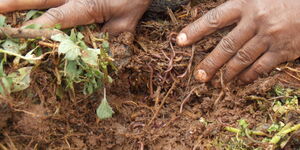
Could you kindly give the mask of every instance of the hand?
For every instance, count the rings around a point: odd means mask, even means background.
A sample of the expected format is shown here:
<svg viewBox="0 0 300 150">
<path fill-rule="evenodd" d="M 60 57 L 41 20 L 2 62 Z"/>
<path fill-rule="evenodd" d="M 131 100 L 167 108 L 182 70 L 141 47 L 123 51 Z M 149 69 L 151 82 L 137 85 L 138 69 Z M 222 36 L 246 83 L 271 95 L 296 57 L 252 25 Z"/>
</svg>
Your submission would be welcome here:
<svg viewBox="0 0 300 150">
<path fill-rule="evenodd" d="M 195 42 L 221 28 L 232 24 L 237 23 L 237 26 L 225 37 L 221 41 L 211 53 L 196 67 L 195 74 L 196 79 L 203 82 L 207 82 L 212 79 L 215 74 L 220 68 L 226 64 L 223 76 L 226 83 L 238 75 L 241 82 L 248 83 L 256 79 L 260 76 L 269 72 L 278 65 L 284 62 L 297 59 L 300 55 L 300 1 L 290 0 L 231 0 L 216 8 L 210 11 L 202 17 L 182 30 L 177 38 L 177 43 L 181 46 L 186 46 Z"/>
<path fill-rule="evenodd" d="M 152 0 L 0 0 L 0 13 L 4 13 L 19 10 L 38 9 L 42 9 L 53 8 L 48 10 L 45 14 L 38 18 L 25 23 L 26 25 L 33 24 L 40 24 L 46 27 L 52 27 L 58 24 L 65 28 L 73 27 L 79 25 L 85 25 L 95 23 L 106 23 L 102 30 L 115 34 L 126 31 L 130 32 L 134 32 L 136 26 L 138 21 L 146 10 Z"/>
</svg>

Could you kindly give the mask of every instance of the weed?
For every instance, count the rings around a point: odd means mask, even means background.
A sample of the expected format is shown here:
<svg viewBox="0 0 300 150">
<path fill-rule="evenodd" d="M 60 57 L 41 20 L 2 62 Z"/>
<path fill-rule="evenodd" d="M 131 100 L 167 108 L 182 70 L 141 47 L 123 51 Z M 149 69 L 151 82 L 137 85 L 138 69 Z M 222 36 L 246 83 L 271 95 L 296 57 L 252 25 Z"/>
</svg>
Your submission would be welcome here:
<svg viewBox="0 0 300 150">
<path fill-rule="evenodd" d="M 69 36 L 65 34 L 58 34 L 51 37 L 52 40 L 59 43 L 57 51 L 52 51 L 48 48 L 46 52 L 37 44 L 38 41 L 34 39 L 23 40 L 8 38 L 0 41 L 1 45 L 0 52 L 0 94 L 8 96 L 13 92 L 18 92 L 27 89 L 30 85 L 30 76 L 31 72 L 34 68 L 39 67 L 44 58 L 49 54 L 58 53 L 60 60 L 58 70 L 55 74 L 58 81 L 57 82 L 59 89 L 69 89 L 75 97 L 75 85 L 83 85 L 82 92 L 86 95 L 92 94 L 98 90 L 105 87 L 105 84 L 110 84 L 113 80 L 108 74 L 108 67 L 114 68 L 113 63 L 113 59 L 108 55 L 109 49 L 108 34 L 103 34 L 101 41 L 101 46 L 99 49 L 91 48 L 84 42 L 84 35 L 76 30 L 72 29 Z M 107 101 L 105 92 L 102 102 L 97 111 L 99 118 L 103 119 L 111 117 L 113 112 Z M 5 69 L 6 64 L 8 66 L 12 65 L 20 69 L 7 75 Z M 29 11 L 27 14 L 26 19 L 30 19 L 40 15 L 41 12 L 37 11 Z M 5 17 L 1 16 L 0 19 L 0 26 L 6 26 Z M 33 28 L 35 29 L 40 28 L 37 24 L 26 28 Z M 22 63 L 23 67 L 19 67 L 21 61 L 26 63 Z M 28 51 L 32 45 L 34 48 Z"/>
<path fill-rule="evenodd" d="M 248 124 L 247 121 L 242 119 L 243 120 L 239 120 L 239 128 L 229 127 L 225 127 L 225 130 L 236 134 L 236 137 L 231 139 L 232 142 L 229 145 L 230 149 L 241 149 L 245 148 L 245 149 L 249 148 L 246 141 L 250 141 L 254 143 L 257 143 L 261 145 L 267 145 L 268 150 L 269 149 L 284 148 L 291 139 L 291 133 L 300 130 L 300 124 L 298 124 L 294 121 L 289 122 L 285 123 L 281 121 L 275 122 L 269 126 L 266 130 L 267 134 L 265 131 L 254 131 L 248 128 Z M 298 106 L 299 98 L 298 100 L 299 95 L 298 90 L 288 88 L 284 88 L 280 86 L 275 86 L 273 92 L 270 94 L 275 97 L 269 100 L 273 100 L 271 109 L 277 117 L 279 113 L 280 120 L 284 120 L 285 114 L 287 114 L 294 111 L 299 112 L 299 104 Z M 265 98 L 253 97 L 250 98 L 253 100 L 258 100 L 258 102 L 264 102 L 269 101 Z M 250 135 L 263 136 L 263 140 L 256 140 Z"/>
</svg>

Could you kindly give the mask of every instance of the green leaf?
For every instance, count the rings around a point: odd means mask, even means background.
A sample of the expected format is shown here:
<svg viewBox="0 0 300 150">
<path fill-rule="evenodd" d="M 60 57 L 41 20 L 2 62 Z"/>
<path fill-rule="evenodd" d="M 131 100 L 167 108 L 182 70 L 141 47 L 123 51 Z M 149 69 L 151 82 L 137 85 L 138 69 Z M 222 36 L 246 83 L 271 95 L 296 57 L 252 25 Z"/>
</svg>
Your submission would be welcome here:
<svg viewBox="0 0 300 150">
<path fill-rule="evenodd" d="M 284 88 L 278 85 L 274 87 L 276 88 L 274 90 L 277 96 L 281 96 L 284 95 Z"/>
<path fill-rule="evenodd" d="M 59 33 L 61 34 L 58 34 L 51 36 L 51 39 L 58 42 L 62 42 L 62 41 L 70 39 L 66 34 L 65 34 Z"/>
<path fill-rule="evenodd" d="M 267 130 L 269 133 L 277 131 L 281 128 L 280 127 L 278 124 L 272 124 Z"/>
<path fill-rule="evenodd" d="M 60 25 L 62 24 L 55 24 L 54 29 L 56 29 L 60 30 L 62 26 Z"/>
<path fill-rule="evenodd" d="M 5 41 L 2 45 L 3 49 L 7 51 L 14 52 L 12 53 L 20 54 L 20 48 L 19 44 L 13 41 L 8 39 L 8 40 Z"/>
<path fill-rule="evenodd" d="M 0 78 L 0 79 L 2 83 L 1 85 L 0 83 L 0 94 L 5 95 L 6 94 L 10 94 L 11 92 L 12 80 L 11 79 L 6 77 L 4 77 Z M 3 83 L 3 87 L 2 85 Z"/>
<path fill-rule="evenodd" d="M 2 27 L 6 26 L 6 17 L 2 15 L 0 15 L 0 27 Z"/>
<path fill-rule="evenodd" d="M 4 71 L 4 61 L 3 59 L 0 63 L 0 77 L 5 77 L 6 75 Z"/>
<path fill-rule="evenodd" d="M 74 80 L 78 78 L 79 78 L 79 76 L 81 72 L 78 68 L 77 65 L 76 61 L 68 61 L 65 72 L 66 76 L 72 80 Z"/>
<path fill-rule="evenodd" d="M 61 44 L 59 45 L 58 52 L 60 54 L 65 54 L 65 59 L 70 60 L 75 60 L 81 55 L 80 48 L 80 47 L 75 44 L 75 43 L 70 40 L 68 40 L 61 42 Z"/>
<path fill-rule="evenodd" d="M 108 102 L 106 98 L 106 93 L 104 88 L 104 97 L 101 102 L 101 103 L 98 108 L 97 111 L 97 116 L 101 119 L 106 119 L 111 118 L 114 113 L 113 109 L 111 107 Z"/>
<path fill-rule="evenodd" d="M 76 33 L 75 34 L 75 29 L 73 29 L 71 30 L 70 39 L 74 42 L 78 41 L 77 40 Z"/>
<path fill-rule="evenodd" d="M 110 46 L 109 47 L 109 42 L 108 41 L 104 41 L 102 44 L 102 46 L 106 51 L 109 50 Z"/>
<path fill-rule="evenodd" d="M 31 71 L 33 67 L 23 67 L 25 68 L 20 68 L 19 70 L 8 75 L 8 77 L 12 79 L 12 83 L 13 83 L 11 91 L 13 92 L 17 92 L 27 89 L 30 85 L 31 80 L 30 75 Z"/>
<path fill-rule="evenodd" d="M 78 32 L 77 37 L 78 40 L 83 40 L 84 39 L 84 35 L 80 32 Z"/>
<path fill-rule="evenodd" d="M 41 29 L 42 27 L 42 25 L 40 24 L 32 24 L 22 27 L 24 29 Z"/>
<path fill-rule="evenodd" d="M 278 122 L 280 123 L 278 124 L 275 123 L 270 126 L 267 130 L 269 133 L 275 132 L 280 130 L 281 128 L 285 126 L 286 125 L 282 122 Z"/>
<path fill-rule="evenodd" d="M 65 54 L 65 59 L 70 60 L 74 60 L 78 59 L 79 55 L 80 57 L 81 55 L 80 47 L 73 42 L 67 35 L 59 34 L 58 34 L 51 37 L 52 40 L 61 42 L 58 48 L 58 53 L 61 54 Z"/>
<path fill-rule="evenodd" d="M 38 17 L 43 13 L 40 11 L 34 10 L 30 10 L 26 15 L 25 20 L 23 21 L 27 21 L 34 18 Z"/>
<path fill-rule="evenodd" d="M 94 66 L 98 66 L 98 57 L 100 54 L 100 49 L 95 49 L 89 48 L 85 50 L 82 53 L 82 57 L 81 57 L 84 62 L 90 65 Z"/>
<path fill-rule="evenodd" d="M 242 119 L 240 120 L 239 121 L 239 125 L 244 129 L 246 129 L 248 126 L 249 125 L 246 120 Z"/>
<path fill-rule="evenodd" d="M 84 92 L 83 90 L 84 95 L 89 95 L 93 93 L 94 91 L 94 89 L 93 84 L 87 83 L 84 85 Z"/>
</svg>

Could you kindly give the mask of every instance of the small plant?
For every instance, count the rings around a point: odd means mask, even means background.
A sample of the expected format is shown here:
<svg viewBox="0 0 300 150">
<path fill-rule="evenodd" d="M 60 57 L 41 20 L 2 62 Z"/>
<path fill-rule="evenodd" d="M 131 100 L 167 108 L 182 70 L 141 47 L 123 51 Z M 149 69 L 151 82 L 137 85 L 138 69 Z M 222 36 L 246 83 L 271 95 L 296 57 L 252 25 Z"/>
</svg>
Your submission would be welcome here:
<svg viewBox="0 0 300 150">
<path fill-rule="evenodd" d="M 30 77 L 31 72 L 35 67 L 39 67 L 44 58 L 49 54 L 57 52 L 61 59 L 57 73 L 55 75 L 57 79 L 57 83 L 60 89 L 69 89 L 75 96 L 75 85 L 82 85 L 82 93 L 89 95 L 100 89 L 105 87 L 105 84 L 110 84 L 113 80 L 108 74 L 108 67 L 115 68 L 113 65 L 113 59 L 108 55 L 109 49 L 108 34 L 103 34 L 102 38 L 97 40 L 101 42 L 101 46 L 97 49 L 88 47 L 88 46 L 84 41 L 84 35 L 80 32 L 78 32 L 74 29 L 72 29 L 69 36 L 65 34 L 58 34 L 51 37 L 52 41 L 59 42 L 58 50 L 53 52 L 49 49 L 44 50 L 37 44 L 37 40 L 33 39 L 23 40 L 8 38 L 0 41 L 1 46 L 0 49 L 0 94 L 8 96 L 12 93 L 21 91 L 27 89 L 30 85 L 31 80 Z M 111 117 L 113 113 L 112 109 L 108 104 L 105 91 L 104 98 L 96 112 L 100 119 L 105 119 Z M 17 71 L 7 74 L 5 70 L 5 65 L 14 66 L 14 68 L 19 68 Z M 38 15 L 42 12 L 36 11 L 31 11 L 27 13 L 26 19 L 29 19 Z M 7 26 L 5 22 L 5 17 L 0 16 L 0 27 Z M 38 29 L 38 26 L 32 26 L 28 28 Z M 29 51 L 29 47 L 35 47 Z M 25 67 L 18 67 L 23 66 Z"/>
<path fill-rule="evenodd" d="M 55 35 L 50 39 L 60 42 L 58 49 L 58 53 L 64 55 L 64 60 L 61 65 L 61 68 L 63 68 L 63 76 L 66 82 L 67 88 L 71 89 L 75 93 L 74 83 L 83 83 L 83 94 L 89 95 L 101 88 L 104 88 L 104 83 L 112 83 L 112 78 L 108 74 L 108 66 L 113 66 L 112 61 L 113 60 L 108 54 L 109 48 L 109 44 L 106 36 L 102 40 L 102 45 L 100 49 L 94 49 L 87 46 L 83 40 L 84 36 L 79 32 L 76 33 L 74 29 L 73 29 L 70 36 L 62 34 Z M 112 117 L 113 111 L 107 101 L 106 95 L 106 91 L 104 89 L 104 97 L 99 106 L 97 110 L 97 116 L 101 119 L 106 119 Z"/>
<path fill-rule="evenodd" d="M 284 148 L 290 139 L 291 138 L 287 135 L 290 133 L 300 130 L 300 124 L 293 125 L 292 123 L 285 124 L 281 122 L 272 124 L 267 130 L 270 134 L 267 134 L 261 131 L 254 131 L 249 129 L 247 121 L 243 120 L 239 120 L 239 128 L 227 127 L 224 129 L 230 132 L 236 133 L 236 138 L 232 139 L 232 140 L 235 144 L 232 145 L 239 145 L 239 147 L 244 147 L 240 149 L 246 148 L 244 149 L 250 148 L 245 142 L 244 140 L 239 138 L 240 137 L 245 137 L 249 140 L 255 143 L 265 143 L 269 144 L 269 149 L 274 149 L 278 147 L 279 146 L 280 148 Z M 251 135 L 263 136 L 265 137 L 262 141 L 258 141 L 252 138 Z M 273 135 L 273 136 L 270 135 L 274 134 Z"/>
<path fill-rule="evenodd" d="M 274 89 L 276 96 L 280 97 L 282 97 L 274 101 L 273 111 L 282 115 L 286 113 L 291 111 L 295 111 L 299 110 L 299 104 L 298 96 L 293 89 L 285 88 L 284 88 L 280 86 L 276 86 Z"/>
<path fill-rule="evenodd" d="M 98 49 L 89 48 L 83 40 L 84 36 L 79 32 L 76 33 L 74 29 L 73 29 L 70 36 L 65 35 L 63 34 L 59 34 L 52 37 L 52 41 L 53 40 L 61 43 L 58 48 L 58 54 L 65 56 L 61 64 L 62 72 L 63 72 L 62 76 L 63 76 L 66 82 L 67 88 L 71 89 L 74 93 L 74 83 L 83 83 L 84 86 L 83 91 L 84 94 L 88 95 L 93 93 L 100 88 L 103 88 L 105 82 L 112 83 L 112 78 L 108 74 L 108 66 L 112 64 L 112 58 L 108 55 L 109 45 L 107 39 L 103 39 L 102 48 Z"/>
</svg>

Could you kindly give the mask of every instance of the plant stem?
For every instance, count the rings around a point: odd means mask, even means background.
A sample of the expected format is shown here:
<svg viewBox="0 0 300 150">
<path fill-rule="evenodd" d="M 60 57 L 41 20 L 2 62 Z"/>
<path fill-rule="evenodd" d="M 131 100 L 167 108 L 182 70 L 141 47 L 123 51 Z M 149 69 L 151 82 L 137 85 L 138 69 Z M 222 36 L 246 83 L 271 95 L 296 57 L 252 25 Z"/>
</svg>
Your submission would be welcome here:
<svg viewBox="0 0 300 150">
<path fill-rule="evenodd" d="M 230 127 L 225 127 L 225 131 L 226 130 L 230 132 L 236 133 L 237 134 L 241 133 L 241 130 L 236 128 Z"/>
<path fill-rule="evenodd" d="M 2 53 L 10 55 L 21 58 L 22 59 L 29 61 L 37 61 L 42 59 L 43 57 L 42 58 L 43 55 L 39 57 L 32 58 L 28 58 L 23 56 L 19 54 L 18 54 L 8 51 L 1 49 L 0 48 L 0 53 Z"/>
<path fill-rule="evenodd" d="M 240 134 L 242 131 L 243 130 L 231 127 L 225 127 L 225 131 L 226 130 L 230 132 L 237 133 L 235 134 Z M 255 131 L 249 130 L 249 135 L 254 135 L 263 136 L 267 136 L 267 134 L 261 131 Z"/>
<path fill-rule="evenodd" d="M 290 123 L 289 123 L 285 125 L 278 133 L 274 135 L 270 142 L 272 144 L 277 144 L 281 139 L 282 138 L 287 134 L 289 133 L 300 129 L 300 125 L 299 124 L 292 127 L 291 128 L 292 124 Z"/>
</svg>

